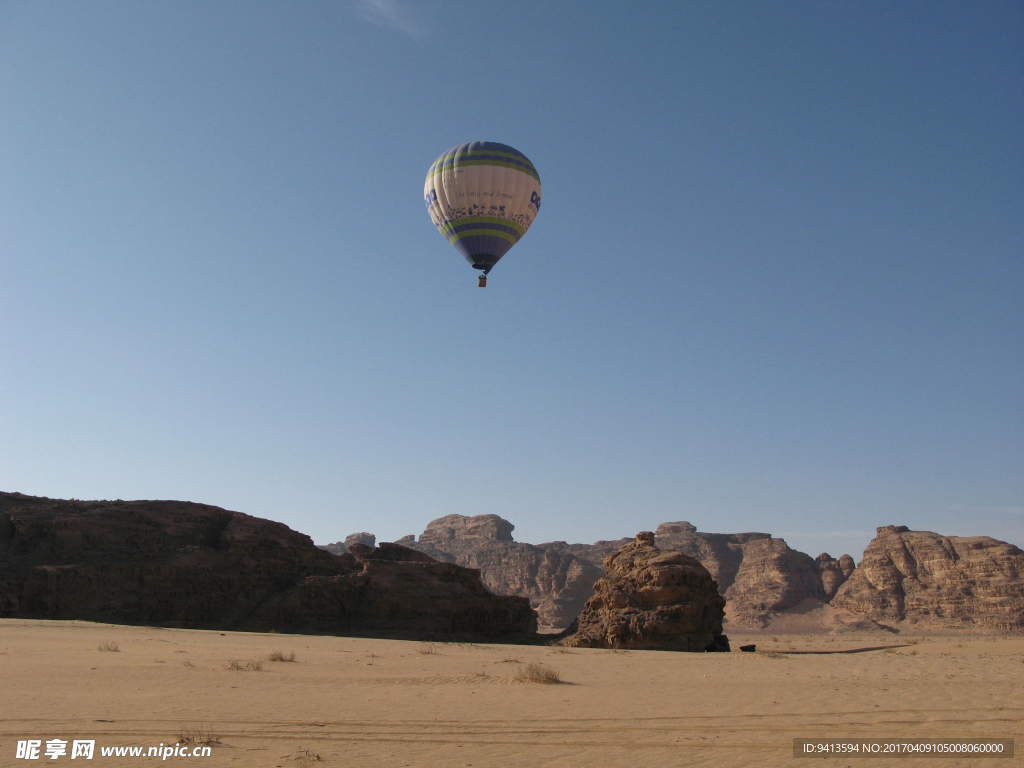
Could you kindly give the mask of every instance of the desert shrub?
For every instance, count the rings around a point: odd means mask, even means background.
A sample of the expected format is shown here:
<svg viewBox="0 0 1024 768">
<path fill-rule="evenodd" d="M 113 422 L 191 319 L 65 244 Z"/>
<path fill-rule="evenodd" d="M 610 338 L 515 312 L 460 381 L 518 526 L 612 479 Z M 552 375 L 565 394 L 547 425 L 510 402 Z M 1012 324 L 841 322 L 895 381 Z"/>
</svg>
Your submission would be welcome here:
<svg viewBox="0 0 1024 768">
<path fill-rule="evenodd" d="M 221 738 L 213 732 L 209 726 L 200 724 L 191 726 L 181 726 L 177 740 L 184 744 L 193 745 L 213 746 L 221 744 Z"/>
<path fill-rule="evenodd" d="M 276 650 L 268 654 L 267 661 L 274 662 L 296 662 L 296 655 L 293 649 L 287 655 L 282 651 Z"/>
<path fill-rule="evenodd" d="M 117 643 L 112 641 L 108 640 L 99 645 L 98 648 L 100 651 L 113 652 L 119 652 L 119 647 Z"/>
<path fill-rule="evenodd" d="M 557 684 L 562 682 L 559 673 L 555 670 L 542 664 L 532 663 L 518 669 L 514 679 L 521 681 L 548 684 Z"/>
<path fill-rule="evenodd" d="M 234 671 L 261 671 L 263 667 L 264 661 L 263 659 L 255 659 L 243 664 L 243 663 L 236 659 L 229 660 L 226 669 Z"/>
<path fill-rule="evenodd" d="M 323 761 L 323 758 L 317 753 L 315 753 L 308 749 L 299 748 L 300 749 L 295 759 L 296 764 L 301 768 L 306 768 L 314 763 Z"/>
</svg>

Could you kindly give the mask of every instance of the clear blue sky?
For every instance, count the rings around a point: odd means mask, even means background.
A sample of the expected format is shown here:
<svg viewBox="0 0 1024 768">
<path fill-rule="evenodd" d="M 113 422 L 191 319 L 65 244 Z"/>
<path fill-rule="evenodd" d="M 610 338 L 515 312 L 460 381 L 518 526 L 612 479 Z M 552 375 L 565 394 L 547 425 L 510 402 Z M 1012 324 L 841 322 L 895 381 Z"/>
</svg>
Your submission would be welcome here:
<svg viewBox="0 0 1024 768">
<path fill-rule="evenodd" d="M 385 540 L 416 532 L 440 515 L 497 513 L 515 522 L 519 541 L 613 539 L 682 518 L 709 532 L 768 531 L 805 551 L 860 554 L 878 525 L 898 524 L 950 534 L 986 534 L 1024 544 L 1024 5 L 1019 2 L 411 2 L 0 2 L 0 489 L 54 497 L 194 500 L 279 520 L 323 543 L 363 529 Z M 526 153 L 541 174 L 545 204 L 532 229 L 478 290 L 475 273 L 434 230 L 421 202 L 424 173 L 441 151 L 473 139 L 504 142 Z"/>
</svg>

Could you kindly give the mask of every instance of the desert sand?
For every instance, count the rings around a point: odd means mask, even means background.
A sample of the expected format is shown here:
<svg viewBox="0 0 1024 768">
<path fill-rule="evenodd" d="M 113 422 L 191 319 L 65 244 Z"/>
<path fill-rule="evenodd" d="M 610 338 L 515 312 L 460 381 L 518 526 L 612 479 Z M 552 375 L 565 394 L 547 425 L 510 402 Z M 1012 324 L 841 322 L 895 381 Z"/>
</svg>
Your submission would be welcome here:
<svg viewBox="0 0 1024 768">
<path fill-rule="evenodd" d="M 95 766 L 137 766 L 161 762 L 156 758 L 100 757 L 99 747 L 174 744 L 189 729 L 218 737 L 209 757 L 169 757 L 165 763 L 280 768 L 312 766 L 430 766 L 488 768 L 559 766 L 709 766 L 856 765 L 851 759 L 793 759 L 793 737 L 1015 737 L 1018 751 L 1024 747 L 1024 638 L 1017 636 L 909 636 L 886 633 L 804 634 L 730 633 L 734 651 L 728 654 L 695 654 L 484 644 L 425 643 L 337 637 L 129 627 L 84 622 L 0 619 L 0 765 L 65 764 L 69 757 L 34 762 L 14 759 L 18 739 L 96 739 Z M 534 662 L 558 671 L 563 684 L 542 684 L 515 679 L 517 671 Z M 913 761 L 911 765 L 1007 765 L 1024 761 L 970 758 Z M 879 646 L 903 647 L 854 653 L 789 654 L 784 651 L 836 651 Z M 262 661 L 262 669 L 245 669 L 276 651 L 295 655 L 295 662 Z M 874 758 L 868 766 L 904 765 L 907 759 Z M 757 653 L 737 653 L 740 644 L 756 642 Z"/>
</svg>

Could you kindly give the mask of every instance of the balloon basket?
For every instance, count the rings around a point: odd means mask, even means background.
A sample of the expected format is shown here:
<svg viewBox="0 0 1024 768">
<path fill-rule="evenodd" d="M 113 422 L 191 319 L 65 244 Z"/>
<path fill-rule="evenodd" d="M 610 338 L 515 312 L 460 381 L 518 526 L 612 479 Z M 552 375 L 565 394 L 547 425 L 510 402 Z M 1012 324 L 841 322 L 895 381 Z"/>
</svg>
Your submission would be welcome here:
<svg viewBox="0 0 1024 768">
<path fill-rule="evenodd" d="M 486 275 L 480 275 L 478 279 L 478 287 L 484 288 L 487 284 L 487 279 Z"/>
</svg>

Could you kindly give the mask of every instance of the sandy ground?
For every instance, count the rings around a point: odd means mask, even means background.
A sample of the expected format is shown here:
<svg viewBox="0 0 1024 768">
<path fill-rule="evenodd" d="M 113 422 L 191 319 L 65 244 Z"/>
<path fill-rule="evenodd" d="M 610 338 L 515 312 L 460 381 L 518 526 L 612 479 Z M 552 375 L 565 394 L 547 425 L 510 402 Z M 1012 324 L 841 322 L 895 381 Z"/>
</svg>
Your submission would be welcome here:
<svg viewBox="0 0 1024 768">
<path fill-rule="evenodd" d="M 158 758 L 100 757 L 99 746 L 174 744 L 188 728 L 220 737 L 209 758 L 168 757 L 166 764 L 303 768 L 313 766 L 525 768 L 587 766 L 883 766 L 908 764 L 908 759 L 793 759 L 793 737 L 1015 737 L 1019 758 L 916 759 L 910 765 L 1024 765 L 1024 637 L 907 637 L 885 633 L 831 635 L 731 634 L 734 649 L 746 641 L 758 643 L 758 653 L 686 654 L 501 645 L 443 644 L 327 637 L 126 627 L 78 622 L 0 620 L 0 766 L 68 764 L 69 759 L 15 760 L 18 739 L 96 739 L 98 752 L 88 765 L 139 766 L 161 762 Z M 564 684 L 548 685 L 515 680 L 516 671 L 532 662 L 558 671 Z M 262 660 L 274 651 L 295 652 L 296 662 L 264 662 L 260 670 L 232 670 L 229 663 Z M 904 648 L 844 654 L 782 654 L 787 650 L 840 650 L 906 643 Z M 116 643 L 117 651 L 99 650 L 103 643 Z"/>
</svg>

